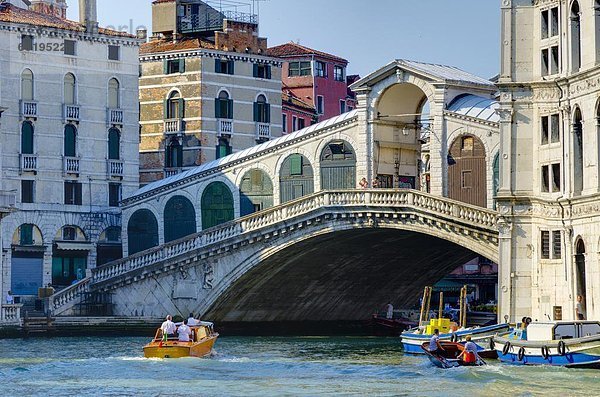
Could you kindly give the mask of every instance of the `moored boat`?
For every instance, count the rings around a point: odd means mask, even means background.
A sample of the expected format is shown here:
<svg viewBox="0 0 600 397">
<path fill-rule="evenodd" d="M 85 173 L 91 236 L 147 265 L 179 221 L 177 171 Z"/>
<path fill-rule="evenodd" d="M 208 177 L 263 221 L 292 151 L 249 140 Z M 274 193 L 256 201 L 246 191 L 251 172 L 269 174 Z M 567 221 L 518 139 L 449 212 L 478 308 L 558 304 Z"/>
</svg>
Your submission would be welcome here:
<svg viewBox="0 0 600 397">
<path fill-rule="evenodd" d="M 421 346 L 422 351 L 435 366 L 445 369 L 461 366 L 480 366 L 486 364 L 480 355 L 477 357 L 475 362 L 471 363 L 467 363 L 457 357 L 464 351 L 464 346 L 459 343 L 453 342 L 439 342 L 439 343 L 443 350 L 434 352 L 429 351 L 429 342 L 425 342 Z"/>
<path fill-rule="evenodd" d="M 190 327 L 192 333 L 189 342 L 185 342 L 179 341 L 177 337 L 169 338 L 165 341 L 160 327 L 156 332 L 154 339 L 149 343 L 143 347 L 145 358 L 171 358 L 194 357 L 202 357 L 210 354 L 219 334 L 214 331 L 213 324 L 208 322 L 201 322 L 199 325 L 191 326 Z"/>
<path fill-rule="evenodd" d="M 586 368 L 600 368 L 600 321 L 556 321 L 554 322 L 535 322 L 517 329 L 505 336 L 498 336 L 493 339 L 498 356 L 502 362 L 519 365 L 545 365 Z"/>
</svg>

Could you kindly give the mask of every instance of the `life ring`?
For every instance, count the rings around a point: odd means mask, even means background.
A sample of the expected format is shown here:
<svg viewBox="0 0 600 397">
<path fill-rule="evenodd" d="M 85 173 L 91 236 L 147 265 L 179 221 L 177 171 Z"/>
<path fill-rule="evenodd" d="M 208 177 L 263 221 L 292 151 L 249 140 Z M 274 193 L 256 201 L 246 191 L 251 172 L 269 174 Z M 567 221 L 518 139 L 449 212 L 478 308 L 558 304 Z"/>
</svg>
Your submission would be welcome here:
<svg viewBox="0 0 600 397">
<path fill-rule="evenodd" d="M 542 345 L 541 352 L 542 356 L 545 360 L 549 360 L 548 359 L 550 355 L 548 346 L 544 345 L 543 347 Z"/>
<path fill-rule="evenodd" d="M 566 353 L 566 347 L 565 342 L 561 340 L 558 344 L 558 353 L 562 356 L 564 356 Z"/>
<path fill-rule="evenodd" d="M 503 355 L 507 355 L 508 354 L 511 347 L 511 346 L 510 342 L 507 342 L 504 346 L 502 351 Z"/>
<path fill-rule="evenodd" d="M 523 359 L 525 355 L 525 348 L 523 347 L 521 347 L 518 352 L 518 359 L 519 361 L 523 361 Z"/>
<path fill-rule="evenodd" d="M 494 338 L 490 338 L 489 345 L 489 349 L 493 351 L 494 349 L 495 351 L 495 343 L 493 339 Z"/>
<path fill-rule="evenodd" d="M 452 333 L 450 341 L 456 343 L 458 340 L 458 335 L 456 333 Z"/>
<path fill-rule="evenodd" d="M 532 321 L 532 318 L 530 317 L 526 317 L 525 322 L 528 326 Z"/>
</svg>

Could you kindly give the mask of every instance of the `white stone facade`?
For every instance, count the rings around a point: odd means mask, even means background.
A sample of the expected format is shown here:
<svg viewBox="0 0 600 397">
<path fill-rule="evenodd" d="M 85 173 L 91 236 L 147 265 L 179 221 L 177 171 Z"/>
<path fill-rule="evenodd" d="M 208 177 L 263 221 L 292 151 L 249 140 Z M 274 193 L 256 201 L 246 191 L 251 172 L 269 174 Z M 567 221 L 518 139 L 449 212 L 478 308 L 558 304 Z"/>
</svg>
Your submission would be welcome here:
<svg viewBox="0 0 600 397">
<path fill-rule="evenodd" d="M 502 57 L 499 87 L 501 92 L 500 125 L 501 141 L 499 205 L 500 217 L 500 316 L 508 315 L 511 321 L 518 321 L 525 315 L 539 320 L 576 318 L 575 310 L 577 295 L 583 295 L 588 320 L 600 317 L 599 263 L 600 239 L 600 140 L 599 118 L 600 74 L 600 2 L 595 0 L 553 1 L 506 0 L 502 4 Z"/>
<path fill-rule="evenodd" d="M 2 294 L 15 287 L 13 282 L 14 258 L 35 256 L 42 259 L 41 268 L 35 267 L 36 271 L 25 295 L 37 295 L 37 288 L 53 283 L 53 252 L 61 240 L 72 240 L 81 246 L 61 245 L 64 251 L 72 251 L 85 258 L 85 265 L 88 269 L 96 266 L 97 244 L 101 235 L 109 227 L 120 228 L 120 211 L 114 204 L 115 195 L 129 195 L 138 188 L 138 67 L 139 41 L 134 37 L 102 29 L 89 31 L 77 23 L 70 21 L 48 23 L 44 15 L 18 9 L 12 4 L 7 12 L 25 15 L 35 23 L 0 22 L 0 51 L 3 55 L 1 60 L 0 105 L 5 108 L 0 129 L 2 145 L 2 169 L 3 189 L 17 191 L 17 206 L 19 210 L 3 220 L 1 234 L 5 245 L 2 254 Z M 109 161 L 109 131 L 112 127 L 118 129 L 117 155 Z M 65 138 L 68 124 L 75 130 L 74 153 L 67 156 Z M 33 126 L 32 150 L 24 149 L 23 123 Z M 23 224 L 32 225 L 29 241 L 24 242 L 19 233 Z M 72 188 L 73 200 L 67 198 L 65 182 L 79 183 Z M 34 47 L 29 50 L 23 46 L 23 35 L 32 37 Z M 76 234 L 63 233 L 64 226 L 72 227 Z M 114 184 L 111 202 L 109 206 L 109 184 Z M 67 54 L 71 45 L 75 55 Z M 117 59 L 110 60 L 110 50 Z"/>
</svg>

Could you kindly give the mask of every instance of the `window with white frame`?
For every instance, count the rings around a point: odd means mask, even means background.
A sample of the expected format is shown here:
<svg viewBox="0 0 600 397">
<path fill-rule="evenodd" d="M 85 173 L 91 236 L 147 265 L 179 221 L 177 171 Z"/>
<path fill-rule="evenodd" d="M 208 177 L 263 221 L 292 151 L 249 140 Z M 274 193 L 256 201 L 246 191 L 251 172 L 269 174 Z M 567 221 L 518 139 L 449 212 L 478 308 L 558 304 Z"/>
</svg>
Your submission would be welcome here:
<svg viewBox="0 0 600 397">
<path fill-rule="evenodd" d="M 336 66 L 338 65 L 334 66 L 334 80 L 342 82 L 346 81 L 345 80 L 345 68 L 341 66 Z"/>
</svg>

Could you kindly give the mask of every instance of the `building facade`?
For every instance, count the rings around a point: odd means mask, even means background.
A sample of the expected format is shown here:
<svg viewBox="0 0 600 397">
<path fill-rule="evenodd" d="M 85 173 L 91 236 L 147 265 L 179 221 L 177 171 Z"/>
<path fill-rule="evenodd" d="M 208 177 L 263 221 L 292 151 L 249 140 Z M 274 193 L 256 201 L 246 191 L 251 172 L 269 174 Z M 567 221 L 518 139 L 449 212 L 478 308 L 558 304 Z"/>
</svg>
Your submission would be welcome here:
<svg viewBox="0 0 600 397">
<path fill-rule="evenodd" d="M 95 0 L 80 1 L 84 11 L 79 22 L 64 19 L 64 1 L 32 1 L 31 10 L 22 0 L 0 4 L 0 50 L 3 55 L 1 62 L 0 106 L 5 107 L 1 127 L 3 189 L 17 192 L 17 210 L 2 221 L 2 294 L 9 290 L 23 302 L 30 301 L 38 295 L 38 288 L 50 284 L 59 289 L 85 277 L 87 270 L 121 256 L 119 200 L 138 188 L 138 68 L 139 40 L 130 35 L 97 27 Z"/>
<path fill-rule="evenodd" d="M 296 43 L 291 42 L 268 49 L 268 54 L 284 60 L 282 72 L 283 89 L 284 93 L 289 92 L 302 101 L 307 103 L 316 109 L 318 117 L 316 121 L 322 121 L 329 118 L 334 117 L 356 108 L 356 101 L 354 96 L 349 93 L 346 72 L 348 61 L 342 58 L 306 47 Z M 293 119 L 293 112 L 283 112 L 289 124 Z"/>
<path fill-rule="evenodd" d="M 318 115 L 315 107 L 295 96 L 290 90 L 286 90 L 284 86 L 282 97 L 282 131 L 284 135 L 304 128 L 317 122 L 318 118 Z"/>
<path fill-rule="evenodd" d="M 153 2 L 153 37 L 141 47 L 140 108 L 140 181 L 142 185 L 183 172 L 197 166 L 282 135 L 281 114 L 281 60 L 266 56 L 267 40 L 258 36 L 257 16 L 238 13 L 220 12 L 198 0 L 158 1 Z"/>
<path fill-rule="evenodd" d="M 577 296 L 582 296 L 588 319 L 600 316 L 600 292 L 597 287 L 600 277 L 598 253 L 600 249 L 600 148 L 598 122 L 600 118 L 600 2 L 596 0 L 538 1 L 513 0 L 502 2 L 502 38 L 499 123 L 501 135 L 500 158 L 500 185 L 498 194 L 500 241 L 500 316 L 509 315 L 512 322 L 526 315 L 536 319 L 574 319 Z"/>
</svg>

